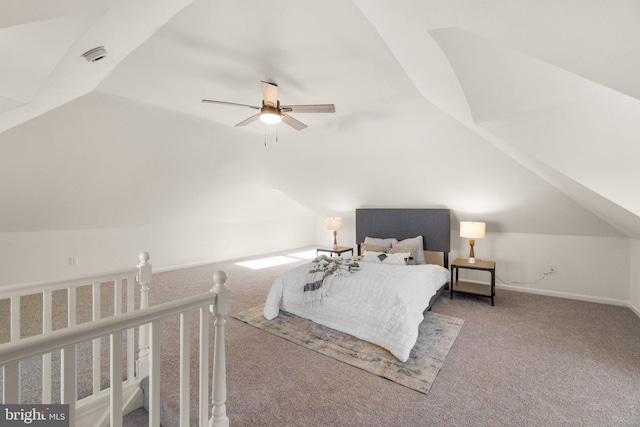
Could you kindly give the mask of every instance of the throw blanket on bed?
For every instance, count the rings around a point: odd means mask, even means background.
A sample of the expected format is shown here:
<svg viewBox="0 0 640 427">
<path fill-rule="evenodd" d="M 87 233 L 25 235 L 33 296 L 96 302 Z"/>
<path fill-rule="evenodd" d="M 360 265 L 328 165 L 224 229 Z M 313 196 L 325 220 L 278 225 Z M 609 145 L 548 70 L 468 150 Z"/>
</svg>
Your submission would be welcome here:
<svg viewBox="0 0 640 427">
<path fill-rule="evenodd" d="M 323 304 L 323 298 L 331 294 L 332 282 L 331 278 L 334 276 L 348 276 L 350 273 L 359 269 L 359 265 L 356 260 L 351 259 L 333 258 L 322 255 L 312 261 L 312 268 L 309 270 L 303 290 L 306 303 L 306 306 L 311 307 L 317 306 Z"/>
</svg>

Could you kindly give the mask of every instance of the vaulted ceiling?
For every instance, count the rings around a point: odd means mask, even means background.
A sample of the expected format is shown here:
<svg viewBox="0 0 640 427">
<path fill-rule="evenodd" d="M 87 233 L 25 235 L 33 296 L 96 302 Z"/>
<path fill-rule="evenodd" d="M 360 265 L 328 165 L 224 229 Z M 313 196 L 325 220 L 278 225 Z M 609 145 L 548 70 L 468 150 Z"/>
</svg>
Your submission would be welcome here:
<svg viewBox="0 0 640 427">
<path fill-rule="evenodd" d="M 640 237 L 640 200 L 635 187 L 640 180 L 640 6 L 637 1 L 516 1 L 334 0 L 321 2 L 293 0 L 219 2 L 211 0 L 100 1 L 96 0 L 10 0 L 3 3 L 0 18 L 0 142 L 0 231 L 12 231 L 139 226 L 153 218 L 157 224 L 239 221 L 270 212 L 277 216 L 300 205 L 321 216 L 348 214 L 360 206 L 450 207 L 458 220 L 486 220 L 492 231 Z M 286 104 L 335 103 L 337 113 L 296 115 L 310 127 L 299 132 L 282 125 L 267 128 L 259 122 L 235 129 L 253 110 L 200 103 L 205 98 L 257 105 L 261 101 L 260 80 L 278 83 L 280 100 Z M 86 62 L 81 53 L 98 46 L 105 46 L 108 57 L 95 63 Z"/>
</svg>

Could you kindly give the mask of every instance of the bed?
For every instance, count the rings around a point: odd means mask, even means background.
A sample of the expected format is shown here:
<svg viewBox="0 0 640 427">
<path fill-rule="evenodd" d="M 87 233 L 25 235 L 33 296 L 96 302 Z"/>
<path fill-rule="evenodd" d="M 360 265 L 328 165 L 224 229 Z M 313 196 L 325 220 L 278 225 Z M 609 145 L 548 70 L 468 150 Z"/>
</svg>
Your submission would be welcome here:
<svg viewBox="0 0 640 427">
<path fill-rule="evenodd" d="M 277 278 L 270 289 L 264 308 L 264 316 L 271 321 L 282 310 L 354 336 L 385 348 L 402 362 L 406 362 L 418 336 L 418 327 L 427 311 L 447 286 L 450 276 L 448 270 L 448 256 L 450 240 L 450 220 L 448 209 L 356 209 L 356 239 L 359 244 L 367 237 L 384 238 L 395 238 L 399 242 L 422 235 L 423 249 L 427 255 L 439 252 L 441 264 L 400 265 L 383 262 L 358 262 L 357 267 L 345 272 L 328 276 L 321 291 L 321 303 L 309 299 L 309 292 L 302 291 L 309 282 L 309 271 L 316 264 L 310 263 L 293 269 Z M 380 257 L 404 257 L 406 252 L 395 252 Z"/>
</svg>

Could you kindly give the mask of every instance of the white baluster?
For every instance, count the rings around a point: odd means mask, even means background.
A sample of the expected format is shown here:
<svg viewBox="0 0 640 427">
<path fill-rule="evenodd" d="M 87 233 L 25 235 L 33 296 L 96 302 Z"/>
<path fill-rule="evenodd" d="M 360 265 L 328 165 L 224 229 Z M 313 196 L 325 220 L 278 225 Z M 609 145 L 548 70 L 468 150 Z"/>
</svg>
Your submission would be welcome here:
<svg viewBox="0 0 640 427">
<path fill-rule="evenodd" d="M 20 399 L 20 362 L 17 362 L 8 364 L 3 367 L 3 375 L 2 379 L 3 383 L 3 398 L 2 400 L 4 404 L 18 404 Z"/>
<path fill-rule="evenodd" d="M 11 296 L 10 301 L 11 320 L 10 341 L 18 341 L 21 337 L 20 306 L 21 296 Z"/>
<path fill-rule="evenodd" d="M 69 417 L 70 427 L 75 425 L 75 411 L 77 396 L 77 382 L 76 359 L 76 346 L 70 346 L 61 350 L 61 357 L 60 361 L 61 369 L 61 403 L 65 403 L 69 404 Z M 75 285 L 67 288 L 67 327 L 70 328 L 77 324 L 77 294 Z"/>
<path fill-rule="evenodd" d="M 21 339 L 21 315 L 20 308 L 21 296 L 11 296 L 10 301 L 10 308 L 11 316 L 10 323 L 10 341 L 16 341 Z M 17 374 L 15 377 L 15 386 L 18 391 L 18 399 L 11 403 L 19 403 L 19 391 L 21 388 L 20 370 L 20 366 L 21 365 L 17 364 Z"/>
<path fill-rule="evenodd" d="M 155 320 L 150 325 L 150 342 L 151 348 L 149 362 L 149 427 L 160 427 L 160 320 Z"/>
<path fill-rule="evenodd" d="M 93 389 L 93 394 L 95 395 L 99 393 L 101 389 L 101 340 L 99 338 L 93 340 L 92 355 L 92 367 Z M 101 319 L 101 284 L 97 282 L 92 284 L 93 311 L 92 316 L 93 322 Z"/>
<path fill-rule="evenodd" d="M 42 355 L 42 403 L 51 403 L 51 380 L 52 360 L 51 353 Z M 52 290 L 47 290 L 43 292 L 43 302 L 42 333 L 46 334 L 52 331 Z"/>
<path fill-rule="evenodd" d="M 224 316 L 229 313 L 231 306 L 230 296 L 231 292 L 226 283 L 228 275 L 223 271 L 216 271 L 213 276 L 214 285 L 211 291 L 217 294 L 213 309 L 215 320 L 214 325 L 215 329 L 213 370 L 212 401 L 213 405 L 211 417 L 209 421 L 209 427 L 229 427 L 229 419 L 226 413 L 226 367 L 225 344 L 225 337 L 224 326 L 226 322 Z"/>
<path fill-rule="evenodd" d="M 180 314 L 180 407 L 180 427 L 188 427 L 190 424 L 190 340 L 191 318 L 191 311 L 186 311 Z"/>
<path fill-rule="evenodd" d="M 114 315 L 118 315 L 122 313 L 122 279 L 119 278 L 114 281 Z"/>
<path fill-rule="evenodd" d="M 122 334 L 120 332 L 110 334 L 110 356 L 111 360 L 110 367 L 110 375 L 111 379 L 110 386 L 110 427 L 122 427 L 123 423 L 123 403 L 122 362 Z"/>
<path fill-rule="evenodd" d="M 68 313 L 67 311 L 68 322 L 67 327 L 71 327 L 76 325 L 77 321 L 76 310 L 77 301 L 76 296 L 76 288 L 77 287 L 73 286 L 68 288 L 68 295 L 67 299 Z"/>
<path fill-rule="evenodd" d="M 127 331 L 127 380 L 132 381 L 135 376 L 135 333 L 134 328 L 129 328 Z M 135 311 L 134 300 L 135 286 L 133 277 L 127 277 L 127 313 Z"/>
<path fill-rule="evenodd" d="M 209 314 L 208 307 L 205 306 L 200 308 L 200 324 L 199 357 L 199 370 L 200 375 L 199 386 L 199 425 L 204 426 L 209 416 L 209 359 Z"/>
<path fill-rule="evenodd" d="M 69 427 L 75 427 L 77 392 L 77 376 L 76 365 L 77 361 L 76 354 L 76 345 L 70 345 L 72 346 L 64 347 L 61 351 L 61 403 L 69 405 Z"/>
<path fill-rule="evenodd" d="M 137 265 L 139 271 L 138 278 L 138 282 L 140 285 L 140 309 L 148 308 L 148 296 L 149 286 L 152 276 L 152 265 L 148 262 L 150 258 L 149 254 L 146 252 L 142 252 L 139 256 L 140 263 Z M 149 375 L 149 325 L 141 325 L 139 329 L 138 370 L 138 374 L 139 378 L 143 378 Z"/>
</svg>

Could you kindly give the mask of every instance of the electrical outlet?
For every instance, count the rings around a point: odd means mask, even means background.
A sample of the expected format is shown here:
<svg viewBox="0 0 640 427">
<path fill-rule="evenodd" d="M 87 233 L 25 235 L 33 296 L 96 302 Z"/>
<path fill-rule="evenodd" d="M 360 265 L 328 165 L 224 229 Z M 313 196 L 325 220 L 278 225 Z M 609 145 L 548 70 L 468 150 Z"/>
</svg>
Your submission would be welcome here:
<svg viewBox="0 0 640 427">
<path fill-rule="evenodd" d="M 79 263 L 79 257 L 77 256 L 73 256 L 69 257 L 69 265 L 72 266 L 77 266 Z"/>
<path fill-rule="evenodd" d="M 551 273 L 555 273 L 557 271 L 556 266 L 555 264 L 550 264 L 548 270 Z"/>
</svg>

